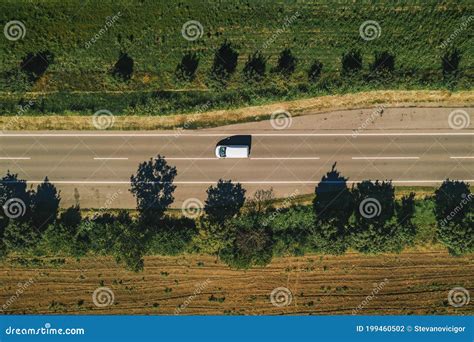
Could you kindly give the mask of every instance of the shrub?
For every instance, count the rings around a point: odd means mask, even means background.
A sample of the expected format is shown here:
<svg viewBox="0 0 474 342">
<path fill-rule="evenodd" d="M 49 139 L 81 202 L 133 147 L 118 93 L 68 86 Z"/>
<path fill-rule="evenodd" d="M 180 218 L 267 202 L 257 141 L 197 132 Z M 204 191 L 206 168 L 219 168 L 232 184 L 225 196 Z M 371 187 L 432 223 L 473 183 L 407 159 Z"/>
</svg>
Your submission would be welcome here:
<svg viewBox="0 0 474 342">
<path fill-rule="evenodd" d="M 310 82 L 314 82 L 318 80 L 320 76 L 322 71 L 323 65 L 319 60 L 315 60 L 310 67 L 308 71 L 308 79 Z"/>
<path fill-rule="evenodd" d="M 288 77 L 289 76 L 295 71 L 297 62 L 297 58 L 294 56 L 289 48 L 286 48 L 280 53 L 275 70 L 283 75 Z"/>
<path fill-rule="evenodd" d="M 266 59 L 260 52 L 256 52 L 249 56 L 247 61 L 243 69 L 244 77 L 249 81 L 260 81 L 264 77 L 266 68 Z"/>
<path fill-rule="evenodd" d="M 360 71 L 362 69 L 362 65 L 363 61 L 360 51 L 356 50 L 352 50 L 348 52 L 343 54 L 341 59 L 342 69 L 342 75 L 346 75 Z"/>
<path fill-rule="evenodd" d="M 219 48 L 215 53 L 214 59 L 211 71 L 211 76 L 215 79 L 219 80 L 223 80 L 227 79 L 235 72 L 237 64 L 239 54 L 229 41 L 225 41 Z"/>
<path fill-rule="evenodd" d="M 384 51 L 380 52 L 375 52 L 374 57 L 374 61 L 370 66 L 371 73 L 372 72 L 393 72 L 395 67 L 395 56 L 389 52 L 387 51 Z"/>
<path fill-rule="evenodd" d="M 113 76 L 117 78 L 125 81 L 130 80 L 131 77 L 133 73 L 134 63 L 133 59 L 126 53 L 122 52 L 121 52 L 119 56 L 119 58 L 115 64 L 112 71 Z"/>
<path fill-rule="evenodd" d="M 445 77 L 448 76 L 454 76 L 457 74 L 462 55 L 461 56 L 461 52 L 457 49 L 455 48 L 449 50 L 445 52 L 441 59 L 442 69 L 443 74 Z"/>
<path fill-rule="evenodd" d="M 54 59 L 54 54 L 49 51 L 43 51 L 35 54 L 33 53 L 28 53 L 26 57 L 22 60 L 21 65 L 21 70 L 26 73 L 30 81 L 33 82 L 40 78 L 46 71 L 51 63 L 53 63 Z"/>
<path fill-rule="evenodd" d="M 191 81 L 195 79 L 196 73 L 199 63 L 199 59 L 198 55 L 194 52 L 188 52 L 183 55 L 181 60 L 176 69 L 176 75 L 178 79 L 185 81 Z"/>
</svg>

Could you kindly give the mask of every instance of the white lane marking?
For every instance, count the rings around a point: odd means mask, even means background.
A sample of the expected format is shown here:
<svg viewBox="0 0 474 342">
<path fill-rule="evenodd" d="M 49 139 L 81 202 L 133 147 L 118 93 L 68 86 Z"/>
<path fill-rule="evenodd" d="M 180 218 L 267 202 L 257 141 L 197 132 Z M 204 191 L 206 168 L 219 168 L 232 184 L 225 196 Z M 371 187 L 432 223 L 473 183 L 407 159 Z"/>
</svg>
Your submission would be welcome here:
<svg viewBox="0 0 474 342">
<path fill-rule="evenodd" d="M 450 159 L 474 159 L 474 156 L 451 156 Z"/>
<path fill-rule="evenodd" d="M 419 157 L 352 157 L 353 160 L 395 160 L 412 159 L 419 159 Z"/>
<path fill-rule="evenodd" d="M 233 180 L 234 183 L 249 184 L 315 184 L 319 184 L 321 181 L 245 181 Z M 50 180 L 51 183 L 56 184 L 122 184 L 130 184 L 130 181 L 58 181 Z M 408 184 L 419 183 L 443 183 L 446 179 L 440 180 L 392 180 L 392 183 Z M 218 181 L 177 181 L 172 184 L 183 185 L 189 185 L 212 184 L 216 184 Z M 27 181 L 27 183 L 34 184 L 39 184 L 45 182 L 42 180 L 35 180 L 33 181 Z M 346 184 L 354 184 L 359 183 L 366 180 L 359 180 L 355 181 L 347 181 Z M 465 182 L 474 182 L 474 180 L 465 179 L 467 180 L 458 180 Z"/>
<path fill-rule="evenodd" d="M 28 157 L 0 157 L 0 160 L 29 160 L 32 158 Z"/>
<path fill-rule="evenodd" d="M 94 157 L 94 160 L 128 160 L 128 158 L 124 157 Z"/>
<path fill-rule="evenodd" d="M 421 132 L 417 133 L 413 132 L 406 133 L 402 132 L 384 133 L 359 133 L 355 135 L 354 133 L 261 133 L 239 132 L 238 134 L 267 137 L 277 137 L 281 136 L 286 137 L 306 137 L 311 136 L 320 137 L 329 136 L 382 136 L 474 136 L 474 132 Z M 174 137 L 178 138 L 176 133 L 125 133 L 117 134 L 113 133 L 109 134 L 99 133 L 95 134 L 91 133 L 59 133 L 55 134 L 47 133 L 33 133 L 13 134 L 9 133 L 7 134 L 0 134 L 0 138 L 3 137 Z M 227 133 L 192 133 L 179 135 L 179 137 L 224 137 L 236 135 L 236 132 L 229 132 Z"/>
</svg>

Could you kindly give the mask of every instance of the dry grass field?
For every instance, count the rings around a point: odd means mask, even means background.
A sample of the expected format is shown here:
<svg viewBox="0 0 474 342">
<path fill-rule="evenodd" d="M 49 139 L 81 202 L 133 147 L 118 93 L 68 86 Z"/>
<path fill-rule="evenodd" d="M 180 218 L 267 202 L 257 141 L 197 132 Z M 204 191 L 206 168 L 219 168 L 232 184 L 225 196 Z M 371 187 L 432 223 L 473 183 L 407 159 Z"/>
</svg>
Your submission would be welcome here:
<svg viewBox="0 0 474 342">
<path fill-rule="evenodd" d="M 174 314 L 191 315 L 239 314 L 246 315 L 304 315 L 391 314 L 407 315 L 412 314 L 466 315 L 474 313 L 474 302 L 457 308 L 449 305 L 447 298 L 449 290 L 460 285 L 472 293 L 474 289 L 474 255 L 455 258 L 440 249 L 404 252 L 398 255 L 368 256 L 352 253 L 341 256 L 314 256 L 277 258 L 267 267 L 241 271 L 233 270 L 211 256 L 146 257 L 144 273 L 133 273 L 125 270 L 108 257 L 88 257 L 80 260 L 49 258 L 28 259 L 10 257 L 0 265 L 0 300 L 5 314 L 147 314 L 170 315 Z M 292 299 L 288 306 L 273 306 L 270 300 L 271 291 L 279 287 L 286 287 L 291 291 Z M 93 304 L 93 292 L 100 287 L 109 287 L 115 299 L 111 305 L 100 307 Z"/>
</svg>

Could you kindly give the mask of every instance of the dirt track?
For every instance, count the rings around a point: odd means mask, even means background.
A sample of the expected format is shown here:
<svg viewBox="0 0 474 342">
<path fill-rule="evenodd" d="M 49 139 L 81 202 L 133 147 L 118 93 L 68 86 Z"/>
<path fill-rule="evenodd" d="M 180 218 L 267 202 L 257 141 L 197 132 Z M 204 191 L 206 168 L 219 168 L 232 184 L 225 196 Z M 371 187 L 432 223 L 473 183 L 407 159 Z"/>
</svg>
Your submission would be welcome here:
<svg viewBox="0 0 474 342">
<path fill-rule="evenodd" d="M 457 309 L 449 304 L 447 299 L 449 290 L 458 286 L 465 288 L 472 294 L 474 289 L 474 255 L 458 258 L 451 257 L 444 251 L 404 253 L 400 255 L 376 256 L 362 256 L 353 252 L 342 256 L 319 256 L 276 258 L 268 267 L 241 271 L 232 270 L 210 256 L 164 257 L 147 257 L 145 263 L 145 272 L 136 274 L 125 270 L 108 257 L 85 258 L 78 262 L 72 259 L 66 259 L 64 264 L 50 259 L 42 259 L 34 265 L 19 266 L 20 259 L 10 260 L 0 266 L 0 303 L 9 303 L 4 312 L 8 314 L 34 313 L 132 314 L 263 314 L 351 314 L 355 311 L 359 314 L 474 314 L 474 301 Z M 113 305 L 102 307 L 95 306 L 92 299 L 93 291 L 102 286 L 110 288 L 114 295 Z M 272 290 L 279 287 L 286 287 L 292 292 L 292 300 L 288 306 L 278 307 L 271 304 L 270 297 Z M 15 292 L 21 288 L 24 292 L 16 297 Z"/>
</svg>

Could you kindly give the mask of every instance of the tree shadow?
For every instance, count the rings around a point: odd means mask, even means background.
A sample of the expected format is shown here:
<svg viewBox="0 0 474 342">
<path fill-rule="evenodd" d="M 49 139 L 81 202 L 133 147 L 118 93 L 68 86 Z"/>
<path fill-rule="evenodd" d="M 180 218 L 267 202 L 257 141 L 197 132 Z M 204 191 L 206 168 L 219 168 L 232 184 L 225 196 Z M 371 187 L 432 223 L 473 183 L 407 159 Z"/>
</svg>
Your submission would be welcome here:
<svg viewBox="0 0 474 342">
<path fill-rule="evenodd" d="M 215 147 L 224 145 L 225 146 L 248 146 L 249 148 L 249 153 L 250 155 L 252 144 L 252 136 L 250 135 L 234 135 L 221 140 L 215 145 L 217 146 Z"/>
</svg>

